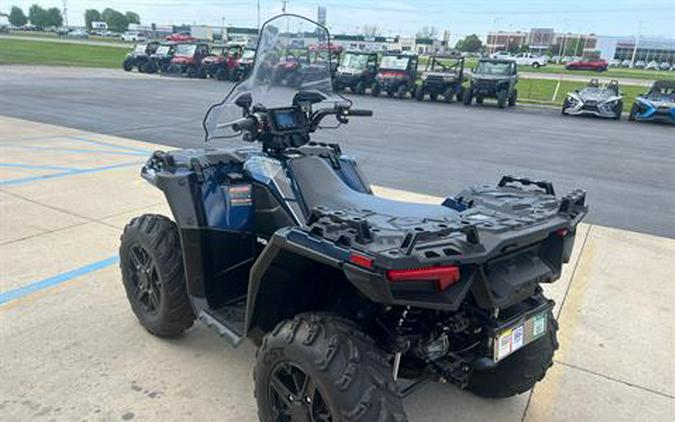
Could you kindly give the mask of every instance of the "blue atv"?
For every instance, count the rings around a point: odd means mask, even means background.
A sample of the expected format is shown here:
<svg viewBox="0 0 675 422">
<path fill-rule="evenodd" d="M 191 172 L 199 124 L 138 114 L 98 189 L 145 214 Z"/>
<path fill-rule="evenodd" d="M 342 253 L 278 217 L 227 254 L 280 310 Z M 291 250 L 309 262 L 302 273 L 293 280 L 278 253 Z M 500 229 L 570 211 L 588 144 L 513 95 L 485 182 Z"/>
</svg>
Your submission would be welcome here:
<svg viewBox="0 0 675 422">
<path fill-rule="evenodd" d="M 288 49 L 325 43 L 331 39 L 325 27 L 297 15 L 281 15 L 263 25 L 251 75 L 233 88 L 223 101 L 211 107 L 204 120 L 207 142 L 230 140 L 217 148 L 156 151 L 142 168 L 142 177 L 164 192 L 174 218 L 148 214 L 133 219 L 123 231 L 120 249 L 122 279 L 134 314 L 150 333 L 164 337 L 180 336 L 197 318 L 235 348 L 246 338 L 258 346 L 254 376 L 260 421 L 407 421 L 401 398 L 427 381 L 446 381 L 484 397 L 505 397 L 523 393 L 544 377 L 558 346 L 552 300 L 543 295 L 542 284 L 556 282 L 571 254 L 577 226 L 587 212 L 583 190 L 557 198 L 551 183 L 505 175 L 497 185 L 468 188 L 436 205 L 410 203 L 374 196 L 359 166 L 335 144 L 310 140 L 317 131 L 347 124 L 352 118 L 373 115 L 370 110 L 359 110 L 332 89 L 330 61 L 293 87 L 274 84 L 276 66 Z"/>
<path fill-rule="evenodd" d="M 634 121 L 661 120 L 675 122 L 675 81 L 662 80 L 655 81 L 648 92 L 637 97 L 631 109 L 629 116 L 629 120 Z"/>
</svg>

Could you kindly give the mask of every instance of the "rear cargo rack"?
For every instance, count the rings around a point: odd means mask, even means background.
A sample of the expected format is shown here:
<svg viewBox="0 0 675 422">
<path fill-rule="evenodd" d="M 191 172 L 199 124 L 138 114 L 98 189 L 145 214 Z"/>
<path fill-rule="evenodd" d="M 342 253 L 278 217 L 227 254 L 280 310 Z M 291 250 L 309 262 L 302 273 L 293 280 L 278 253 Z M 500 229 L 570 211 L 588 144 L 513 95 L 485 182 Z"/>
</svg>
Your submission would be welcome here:
<svg viewBox="0 0 675 422">
<path fill-rule="evenodd" d="M 498 184 L 499 187 L 504 187 L 508 184 L 519 183 L 524 186 L 534 185 L 542 189 L 546 194 L 555 196 L 555 193 L 553 185 L 551 182 L 542 180 L 540 181 L 536 181 L 529 178 L 512 176 L 513 175 L 504 175 Z"/>
<path fill-rule="evenodd" d="M 467 242 L 473 244 L 480 244 L 478 231 L 475 224 L 469 223 L 459 227 L 452 227 L 431 231 L 420 231 L 408 232 L 401 243 L 400 248 L 406 255 L 410 255 L 419 242 L 427 242 L 436 240 L 454 233 L 465 233 Z"/>
</svg>

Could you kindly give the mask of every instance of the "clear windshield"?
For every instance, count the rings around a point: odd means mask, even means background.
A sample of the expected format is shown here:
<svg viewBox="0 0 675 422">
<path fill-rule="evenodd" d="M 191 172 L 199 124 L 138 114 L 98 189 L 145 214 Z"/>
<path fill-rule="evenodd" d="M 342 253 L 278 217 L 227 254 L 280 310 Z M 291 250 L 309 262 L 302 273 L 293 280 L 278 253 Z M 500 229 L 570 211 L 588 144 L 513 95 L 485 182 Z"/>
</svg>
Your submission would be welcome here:
<svg viewBox="0 0 675 422">
<path fill-rule="evenodd" d="M 196 45 L 192 44 L 178 44 L 176 47 L 176 54 L 178 55 L 193 56 L 196 50 Z"/>
<path fill-rule="evenodd" d="M 168 55 L 170 52 L 170 46 L 161 46 L 157 49 L 156 54 L 161 55 Z"/>
<path fill-rule="evenodd" d="M 329 31 L 324 27 L 306 18 L 295 15 L 286 14 L 274 18 L 266 22 L 261 29 L 252 69 L 247 79 L 234 86 L 224 100 L 209 109 L 203 123 L 207 140 L 238 137 L 227 124 L 242 117 L 242 109 L 234 103 L 247 93 L 251 96 L 253 106 L 259 105 L 266 108 L 288 107 L 292 105 L 295 94 L 300 91 L 308 91 L 317 92 L 323 95 L 324 101 L 313 105 L 314 109 L 333 107 L 337 103 L 343 103 L 347 101 L 333 91 L 330 60 L 316 60 L 311 52 L 317 45 L 330 43 Z"/>
<path fill-rule="evenodd" d="M 512 63 L 500 62 L 480 62 L 477 68 L 477 72 L 475 73 L 490 75 L 510 75 Z"/>
<path fill-rule="evenodd" d="M 365 69 L 367 65 L 369 56 L 361 54 L 354 54 L 346 53 L 342 60 L 341 67 L 352 69 L 361 70 Z"/>
<path fill-rule="evenodd" d="M 408 65 L 410 57 L 392 56 L 383 56 L 381 62 L 380 67 L 384 69 L 402 70 L 406 70 Z"/>
</svg>

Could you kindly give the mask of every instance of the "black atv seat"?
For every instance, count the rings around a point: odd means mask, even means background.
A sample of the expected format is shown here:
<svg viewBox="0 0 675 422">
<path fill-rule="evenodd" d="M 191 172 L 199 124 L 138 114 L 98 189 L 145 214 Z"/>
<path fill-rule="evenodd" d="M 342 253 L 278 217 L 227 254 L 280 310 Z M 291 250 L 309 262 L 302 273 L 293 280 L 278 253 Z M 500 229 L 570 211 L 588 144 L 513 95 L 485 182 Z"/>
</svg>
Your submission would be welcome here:
<svg viewBox="0 0 675 422">
<path fill-rule="evenodd" d="M 318 157 L 310 156 L 290 160 L 289 165 L 306 206 L 309 210 L 322 206 L 332 210 L 346 210 L 351 209 L 362 210 L 366 209 L 377 213 L 399 218 L 458 218 L 458 212 L 441 205 L 436 205 L 413 203 L 391 200 L 355 191 L 345 183 L 326 160 Z"/>
</svg>

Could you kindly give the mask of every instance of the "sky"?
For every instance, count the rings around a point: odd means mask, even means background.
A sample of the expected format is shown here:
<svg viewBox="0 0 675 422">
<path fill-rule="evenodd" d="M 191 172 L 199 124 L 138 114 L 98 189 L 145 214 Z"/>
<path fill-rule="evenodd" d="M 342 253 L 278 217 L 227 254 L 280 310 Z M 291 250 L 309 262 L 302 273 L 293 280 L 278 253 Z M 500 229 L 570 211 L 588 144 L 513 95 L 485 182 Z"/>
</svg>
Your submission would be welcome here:
<svg viewBox="0 0 675 422">
<path fill-rule="evenodd" d="M 528 30 L 534 27 L 552 27 L 558 31 L 618 36 L 657 36 L 675 38 L 675 0 L 652 0 L 648 1 L 626 0 L 466 0 L 459 1 L 441 0 L 404 1 L 400 0 L 288 0 L 287 11 L 315 18 L 319 4 L 327 8 L 327 23 L 332 33 L 361 33 L 364 25 L 376 25 L 382 35 L 396 35 L 413 36 L 421 27 L 432 25 L 441 35 L 445 29 L 450 31 L 454 40 L 475 32 L 483 39 L 489 30 Z M 83 10 L 90 8 L 103 9 L 110 6 L 121 11 L 131 10 L 140 14 L 143 23 L 171 24 L 194 24 L 248 26 L 256 27 L 257 21 L 257 0 L 117 0 L 113 1 L 85 0 L 67 0 L 69 25 L 83 25 Z M 35 3 L 45 7 L 63 7 L 63 0 L 0 0 L 0 11 L 7 13 L 13 4 L 26 10 Z M 282 0 L 259 0 L 262 21 L 281 12 Z"/>
</svg>

